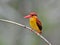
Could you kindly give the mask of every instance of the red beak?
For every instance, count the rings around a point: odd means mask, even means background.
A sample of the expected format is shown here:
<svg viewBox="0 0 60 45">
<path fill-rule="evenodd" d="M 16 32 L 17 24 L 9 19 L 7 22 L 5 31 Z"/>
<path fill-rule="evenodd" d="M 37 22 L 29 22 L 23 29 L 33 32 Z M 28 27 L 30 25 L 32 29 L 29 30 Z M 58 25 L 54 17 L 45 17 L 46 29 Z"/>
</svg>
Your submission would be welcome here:
<svg viewBox="0 0 60 45">
<path fill-rule="evenodd" d="M 28 15 L 23 18 L 30 18 L 31 16 L 32 15 Z"/>
</svg>

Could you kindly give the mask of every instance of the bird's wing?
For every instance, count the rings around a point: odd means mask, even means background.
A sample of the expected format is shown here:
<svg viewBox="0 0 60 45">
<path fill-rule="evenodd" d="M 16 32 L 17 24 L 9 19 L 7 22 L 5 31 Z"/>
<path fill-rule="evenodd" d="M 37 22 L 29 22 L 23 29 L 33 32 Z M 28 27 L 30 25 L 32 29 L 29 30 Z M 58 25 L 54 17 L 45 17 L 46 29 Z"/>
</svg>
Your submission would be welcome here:
<svg viewBox="0 0 60 45">
<path fill-rule="evenodd" d="M 41 21 L 38 20 L 38 18 L 36 18 L 36 23 L 39 29 L 42 30 L 42 25 Z"/>
</svg>

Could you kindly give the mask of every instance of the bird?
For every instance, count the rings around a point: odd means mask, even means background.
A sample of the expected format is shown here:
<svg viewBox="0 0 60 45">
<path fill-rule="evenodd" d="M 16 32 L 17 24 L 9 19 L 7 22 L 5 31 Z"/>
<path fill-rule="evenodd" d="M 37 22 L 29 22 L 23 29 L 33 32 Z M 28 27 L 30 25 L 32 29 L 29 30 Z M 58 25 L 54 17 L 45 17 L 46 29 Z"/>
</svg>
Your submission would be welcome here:
<svg viewBox="0 0 60 45">
<path fill-rule="evenodd" d="M 39 20 L 36 12 L 30 12 L 27 16 L 23 17 L 29 19 L 29 23 L 31 28 L 40 34 L 42 34 L 42 24 L 41 20 Z"/>
</svg>

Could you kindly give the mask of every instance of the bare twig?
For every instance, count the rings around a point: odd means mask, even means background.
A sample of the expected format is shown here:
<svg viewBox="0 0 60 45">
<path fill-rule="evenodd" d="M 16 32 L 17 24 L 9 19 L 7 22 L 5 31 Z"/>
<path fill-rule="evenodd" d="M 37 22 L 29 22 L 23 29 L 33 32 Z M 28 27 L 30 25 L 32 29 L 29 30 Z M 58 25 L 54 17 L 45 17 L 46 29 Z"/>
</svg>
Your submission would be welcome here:
<svg viewBox="0 0 60 45">
<path fill-rule="evenodd" d="M 0 21 L 2 21 L 10 23 L 15 24 L 24 28 L 31 30 L 40 37 L 42 38 L 40 39 L 42 39 L 49 45 L 51 45 L 51 43 L 45 38 L 40 34 L 37 32 L 33 30 L 29 27 L 16 22 L 3 19 L 0 19 Z"/>
</svg>

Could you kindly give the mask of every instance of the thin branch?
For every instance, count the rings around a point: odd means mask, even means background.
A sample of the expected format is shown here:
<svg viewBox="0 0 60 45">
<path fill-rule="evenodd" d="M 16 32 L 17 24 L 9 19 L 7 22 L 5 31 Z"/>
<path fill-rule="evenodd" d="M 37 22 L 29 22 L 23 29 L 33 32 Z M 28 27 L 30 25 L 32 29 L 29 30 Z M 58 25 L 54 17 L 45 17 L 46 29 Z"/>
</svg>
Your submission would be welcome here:
<svg viewBox="0 0 60 45">
<path fill-rule="evenodd" d="M 42 39 L 49 45 L 51 45 L 51 43 L 45 38 L 40 34 L 37 32 L 33 30 L 29 27 L 16 22 L 3 19 L 0 19 L 0 21 L 2 21 L 10 23 L 15 24 L 24 28 L 31 30 L 40 37 L 42 38 L 40 39 Z"/>
</svg>

